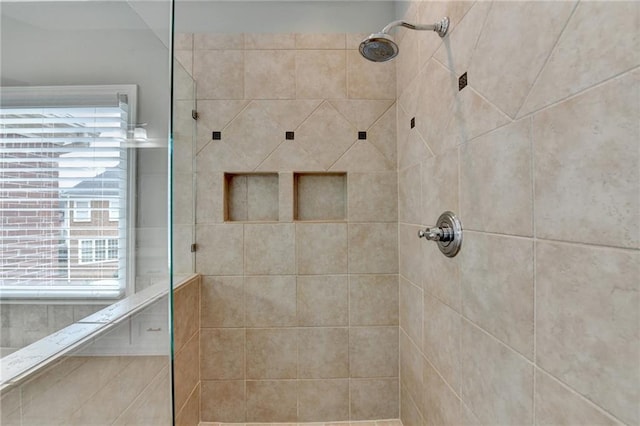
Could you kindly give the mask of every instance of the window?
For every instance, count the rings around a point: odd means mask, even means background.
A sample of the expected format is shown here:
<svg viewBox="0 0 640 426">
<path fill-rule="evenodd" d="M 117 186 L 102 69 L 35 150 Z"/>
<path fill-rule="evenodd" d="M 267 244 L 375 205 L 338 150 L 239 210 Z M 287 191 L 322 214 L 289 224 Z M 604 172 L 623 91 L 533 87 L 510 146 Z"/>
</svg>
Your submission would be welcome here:
<svg viewBox="0 0 640 426">
<path fill-rule="evenodd" d="M 3 226 L 0 235 L 0 298 L 116 298 L 124 295 L 127 275 L 133 272 L 129 264 L 128 229 L 131 211 L 128 191 L 134 177 L 134 151 L 128 148 L 127 130 L 134 121 L 129 112 L 135 110 L 136 86 L 102 86 L 85 87 L 3 88 L 0 101 L 0 220 Z"/>
<path fill-rule="evenodd" d="M 95 239 L 93 240 L 78 240 L 79 258 L 80 263 L 110 262 L 118 260 L 118 239 Z"/>
<path fill-rule="evenodd" d="M 119 220 L 120 210 L 119 203 L 119 199 L 114 199 L 116 200 L 110 200 L 109 203 L 109 210 L 108 212 L 110 221 L 115 221 Z"/>
<path fill-rule="evenodd" d="M 91 221 L 91 201 L 75 201 L 75 208 L 73 211 L 73 220 L 76 222 L 86 222 Z"/>
</svg>

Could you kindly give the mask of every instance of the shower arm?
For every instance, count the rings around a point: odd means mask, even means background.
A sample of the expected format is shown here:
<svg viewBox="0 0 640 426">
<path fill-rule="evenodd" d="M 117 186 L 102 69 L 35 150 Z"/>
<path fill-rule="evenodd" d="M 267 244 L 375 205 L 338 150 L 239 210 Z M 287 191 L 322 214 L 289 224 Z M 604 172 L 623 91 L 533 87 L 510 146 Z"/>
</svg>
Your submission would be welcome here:
<svg viewBox="0 0 640 426">
<path fill-rule="evenodd" d="M 401 26 L 410 29 L 414 30 L 427 31 L 436 31 L 442 38 L 446 34 L 449 24 L 449 19 L 446 17 L 440 21 L 433 24 L 413 24 L 409 22 L 402 20 L 393 21 L 384 27 L 381 32 L 387 34 L 395 27 Z"/>
</svg>

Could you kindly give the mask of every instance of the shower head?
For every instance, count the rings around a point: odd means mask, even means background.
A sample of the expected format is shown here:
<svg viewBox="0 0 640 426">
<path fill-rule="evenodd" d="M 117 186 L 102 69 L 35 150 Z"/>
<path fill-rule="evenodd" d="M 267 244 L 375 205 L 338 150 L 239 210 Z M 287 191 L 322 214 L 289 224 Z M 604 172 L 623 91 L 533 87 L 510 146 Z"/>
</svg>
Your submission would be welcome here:
<svg viewBox="0 0 640 426">
<path fill-rule="evenodd" d="M 381 32 L 372 34 L 363 40 L 359 46 L 359 50 L 362 56 L 367 59 L 374 62 L 386 62 L 396 57 L 399 52 L 398 46 L 389 34 L 390 30 L 395 27 L 400 26 L 414 30 L 425 30 L 437 32 L 440 37 L 445 37 L 449 26 L 449 18 L 445 17 L 440 21 L 432 25 L 424 24 L 412 24 L 401 20 L 395 21 L 385 26 Z"/>
<path fill-rule="evenodd" d="M 374 62 L 383 62 L 388 61 L 396 57 L 399 51 L 399 48 L 390 35 L 383 33 L 375 33 L 372 34 L 362 41 L 359 47 L 360 54 L 367 59 Z"/>
</svg>

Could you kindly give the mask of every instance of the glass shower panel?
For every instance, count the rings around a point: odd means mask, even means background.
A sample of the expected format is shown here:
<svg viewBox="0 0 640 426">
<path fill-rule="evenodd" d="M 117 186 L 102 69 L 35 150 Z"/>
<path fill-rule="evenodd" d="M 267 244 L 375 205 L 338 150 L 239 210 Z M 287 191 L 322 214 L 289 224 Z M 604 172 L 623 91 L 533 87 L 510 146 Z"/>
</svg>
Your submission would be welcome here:
<svg viewBox="0 0 640 426">
<path fill-rule="evenodd" d="M 172 265 L 174 277 L 182 277 L 195 273 L 195 253 L 193 245 L 195 241 L 195 207 L 196 189 L 195 171 L 196 133 L 197 114 L 195 96 L 195 83 L 191 74 L 191 55 L 184 55 L 180 48 L 191 41 L 185 41 L 182 37 L 176 36 L 176 45 L 174 49 L 173 82 L 174 86 L 173 99 L 173 179 L 172 183 L 173 201 L 173 230 L 172 234 L 173 260 Z M 174 282 L 178 282 L 180 278 L 176 278 Z"/>
<path fill-rule="evenodd" d="M 151 2 L 123 1 L 70 2 L 64 1 L 3 1 L 0 10 L 0 224 L 0 356 L 1 424 L 171 424 L 171 298 L 172 278 L 170 266 L 171 200 L 171 73 L 172 1 L 163 0 Z"/>
</svg>

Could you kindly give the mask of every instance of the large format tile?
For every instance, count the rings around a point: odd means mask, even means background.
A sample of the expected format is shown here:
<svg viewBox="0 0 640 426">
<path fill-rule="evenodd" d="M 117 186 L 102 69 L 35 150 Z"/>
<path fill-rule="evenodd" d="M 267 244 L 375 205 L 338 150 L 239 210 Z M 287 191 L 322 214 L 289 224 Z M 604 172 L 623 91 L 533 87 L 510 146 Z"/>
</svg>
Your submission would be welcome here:
<svg viewBox="0 0 640 426">
<path fill-rule="evenodd" d="M 421 202 L 419 223 L 434 226 L 440 214 L 446 211 L 459 212 L 459 207 L 458 200 L 459 196 L 458 185 L 459 178 L 458 173 L 458 159 L 457 150 L 453 150 L 447 151 L 438 156 L 425 159 L 422 163 L 420 181 L 417 186 L 421 189 Z"/>
<path fill-rule="evenodd" d="M 476 21 L 484 21 L 478 18 L 482 15 L 471 16 L 470 9 L 473 11 L 472 6 L 489 2 L 464 1 L 439 1 L 417 2 L 417 18 L 419 23 L 433 23 L 439 21 L 445 16 L 449 18 L 450 22 L 447 36 L 443 39 L 428 31 L 415 32 L 418 36 L 418 50 L 421 68 L 434 54 L 438 50 L 443 48 L 443 46 L 455 45 L 454 34 L 462 28 L 470 26 L 469 20 L 472 24 Z M 463 37 L 474 47 L 476 39 Z"/>
<path fill-rule="evenodd" d="M 200 316 L 200 321 L 201 327 L 243 327 L 245 323 L 244 284 L 244 278 L 240 276 L 236 277 L 228 277 L 202 276 Z"/>
<path fill-rule="evenodd" d="M 348 174 L 348 206 L 347 210 L 349 222 L 395 222 L 398 218 L 398 208 L 397 197 L 398 189 L 397 174 L 394 172 L 383 172 L 379 173 L 352 173 Z"/>
<path fill-rule="evenodd" d="M 451 258 L 442 255 L 437 245 L 423 240 L 421 250 L 424 267 L 424 271 L 422 285 L 425 293 L 435 297 L 456 311 L 461 313 L 461 292 L 460 269 L 461 255 Z M 463 251 L 465 246 L 463 241 Z"/>
<path fill-rule="evenodd" d="M 451 117 L 458 91 L 458 76 L 454 75 L 444 66 L 434 60 L 430 60 L 418 76 L 419 84 L 416 89 L 420 100 L 426 99 L 438 101 L 419 101 L 416 108 L 415 127 L 422 136 L 434 153 L 441 153 L 451 148 L 451 141 L 443 137 L 447 124 Z"/>
<path fill-rule="evenodd" d="M 533 358 L 534 299 L 533 244 L 532 240 L 469 232 L 465 234 L 464 250 L 461 254 L 462 305 L 464 315 L 528 358 Z"/>
<path fill-rule="evenodd" d="M 237 34 L 227 33 L 196 33 L 192 35 L 192 45 L 194 50 L 239 50 L 243 49 L 244 39 L 244 35 L 241 33 Z"/>
<path fill-rule="evenodd" d="M 339 274 L 347 272 L 347 225 L 338 223 L 298 223 L 296 226 L 296 239 L 298 274 L 302 275 L 311 274 Z"/>
<path fill-rule="evenodd" d="M 196 123 L 197 128 L 196 135 L 197 141 L 196 150 L 199 151 L 212 141 L 212 131 L 223 131 L 226 127 L 248 104 L 250 100 L 198 100 L 197 109 L 199 117 Z M 208 170 L 198 170 L 198 172 L 205 172 Z"/>
<path fill-rule="evenodd" d="M 211 381 L 203 380 L 201 383 L 201 420 L 212 422 L 243 422 L 246 420 L 245 413 L 245 381 Z"/>
<path fill-rule="evenodd" d="M 482 30 L 492 3 L 484 1 L 478 2 L 442 2 L 464 5 L 463 7 L 471 9 L 464 15 L 464 19 L 456 25 L 456 22 L 450 22 L 450 28 L 449 33 L 434 55 L 434 58 L 447 67 L 458 76 L 467 71 L 470 62 L 473 56 L 478 38 Z M 427 2 L 424 9 L 430 9 Z M 448 17 L 452 20 L 451 16 Z"/>
<path fill-rule="evenodd" d="M 423 374 L 424 364 L 424 357 L 419 347 L 415 345 L 405 333 L 401 329 L 399 342 L 400 362 L 400 379 L 402 387 L 406 388 L 407 392 L 418 408 L 421 412 L 424 392 Z"/>
<path fill-rule="evenodd" d="M 295 49 L 295 33 L 265 33 L 253 32 L 244 34 L 244 49 L 249 50 L 273 49 L 282 50 L 288 50 Z"/>
<path fill-rule="evenodd" d="M 296 133 L 296 144 L 298 144 L 326 169 L 336 162 L 353 144 L 356 140 L 357 136 L 357 131 L 330 103 L 325 101 L 317 108 L 305 122 L 301 124 Z"/>
<path fill-rule="evenodd" d="M 423 245 L 433 243 L 419 238 L 418 233 L 422 228 L 418 226 L 400 224 L 398 233 L 399 265 L 399 269 L 400 275 L 410 281 L 415 285 L 420 286 L 428 263 L 422 255 Z"/>
<path fill-rule="evenodd" d="M 268 104 L 252 102 L 235 117 L 225 129 L 221 136 L 220 145 L 236 153 L 240 158 L 240 168 L 232 168 L 234 164 L 222 163 L 228 167 L 224 171 L 248 171 L 253 170 L 281 143 L 285 140 L 285 130 L 280 125 L 268 112 Z"/>
<path fill-rule="evenodd" d="M 349 273 L 398 273 L 398 267 L 397 244 L 398 239 L 397 232 L 397 224 L 393 223 L 373 223 L 369 224 L 348 224 L 349 239 L 348 254 Z"/>
<path fill-rule="evenodd" d="M 318 162 L 311 154 L 306 151 L 298 144 L 290 140 L 285 140 L 258 166 L 256 170 L 261 171 L 272 171 L 274 170 L 291 172 L 294 171 L 321 171 L 326 168 Z"/>
<path fill-rule="evenodd" d="M 347 378 L 349 375 L 349 335 L 348 328 L 328 328 L 315 327 L 311 328 L 304 328 L 299 330 L 298 365 L 298 378 Z"/>
<path fill-rule="evenodd" d="M 21 405 L 22 424 L 32 425 L 46 424 L 61 425 L 69 423 L 69 419 L 78 408 L 86 404 L 99 404 L 100 399 L 94 398 L 92 403 L 92 398 L 99 390 L 112 383 L 110 391 L 115 392 L 121 379 L 126 380 L 126 374 L 137 374 L 139 367 L 131 368 L 132 359 L 128 357 L 89 357 L 86 361 L 68 374 L 60 378 L 54 386 L 48 386 L 44 390 L 39 377 L 35 377 L 22 386 Z M 118 405 L 118 400 L 114 398 L 111 404 L 106 404 L 100 410 L 109 423 L 118 416 L 112 411 L 125 408 Z M 134 390 L 133 383 L 129 383 L 122 393 L 125 400 L 135 398 L 144 386 Z M 94 410 L 83 410 L 77 415 L 91 421 L 96 421 Z M 104 398 L 110 393 L 106 392 L 98 396 Z M 122 373 L 126 373 L 119 380 L 117 375 Z"/>
<path fill-rule="evenodd" d="M 352 275 L 348 278 L 350 282 L 349 305 L 350 325 L 398 325 L 399 321 L 398 282 L 398 275 Z"/>
<path fill-rule="evenodd" d="M 556 240 L 573 241 L 622 247 L 640 247 L 640 151 L 638 143 L 640 107 L 639 98 L 640 72 L 636 70 L 595 89 L 534 115 L 533 128 L 535 171 L 535 216 L 537 236 Z"/>
<path fill-rule="evenodd" d="M 196 239 L 198 246 L 198 250 L 196 254 L 196 272 L 205 275 L 242 275 L 243 271 L 243 226 L 239 224 L 225 224 L 221 225 L 196 225 Z"/>
<path fill-rule="evenodd" d="M 370 172 L 395 171 L 395 164 L 390 162 L 381 152 L 370 143 L 364 140 L 358 140 L 330 167 L 329 171 L 345 172 Z"/>
<path fill-rule="evenodd" d="M 640 38 L 640 3 L 634 1 L 608 2 L 587 2 L 579 2 L 573 15 L 559 40 L 557 45 L 539 76 L 519 114 L 523 115 L 549 105 L 581 91 L 640 64 L 640 50 L 636 48 Z M 616 31 L 608 31 L 603 22 L 615 23 Z"/>
<path fill-rule="evenodd" d="M 282 50 L 250 50 L 245 52 L 244 63 L 244 94 L 246 99 L 293 99 L 296 95 L 296 84 L 295 77 L 296 57 L 295 52 Z"/>
<path fill-rule="evenodd" d="M 246 386 L 247 403 L 246 405 L 247 421 L 264 423 L 269 422 L 295 422 L 297 419 L 297 381 L 247 381 Z"/>
<path fill-rule="evenodd" d="M 406 112 L 401 107 L 397 109 L 398 124 L 397 122 L 397 166 L 398 170 L 402 170 L 413 165 L 418 164 L 424 159 L 433 156 L 430 148 L 416 128 L 411 128 L 411 121 L 416 118 L 414 113 L 410 114 Z"/>
<path fill-rule="evenodd" d="M 398 418 L 399 399 L 398 390 L 399 385 L 397 377 L 388 379 L 352 379 L 350 382 L 350 392 L 351 420 L 373 420 Z"/>
<path fill-rule="evenodd" d="M 347 58 L 347 88 L 348 98 L 353 99 L 395 99 L 396 86 L 395 84 L 396 68 L 394 62 L 380 63 L 374 63 L 363 58 L 357 50 L 347 50 L 346 54 Z"/>
<path fill-rule="evenodd" d="M 576 1 L 558 2 L 529 2 L 497 2 L 493 3 L 477 45 L 469 70 L 469 77 L 473 82 L 472 86 L 509 116 L 514 117 L 524 101 L 537 76 L 544 64 L 574 8 Z"/>
<path fill-rule="evenodd" d="M 300 381 L 298 384 L 298 421 L 303 422 L 321 422 L 329 420 L 338 421 L 349 420 L 349 382 L 346 378 L 340 380 L 316 380 Z"/>
<path fill-rule="evenodd" d="M 203 328 L 200 332 L 200 377 L 202 380 L 237 379 L 245 379 L 245 329 L 209 329 Z"/>
<path fill-rule="evenodd" d="M 263 108 L 269 116 L 279 124 L 281 128 L 290 131 L 297 129 L 304 120 L 309 117 L 314 110 L 321 104 L 322 99 L 290 99 L 286 100 L 255 100 L 253 102 Z"/>
<path fill-rule="evenodd" d="M 423 352 L 426 357 L 452 389 L 459 393 L 460 389 L 460 354 L 461 316 L 449 307 L 430 295 L 424 294 L 424 335 Z M 425 378 L 427 373 L 425 370 Z"/>
<path fill-rule="evenodd" d="M 229 50 L 225 51 L 201 50 L 194 51 L 193 67 L 194 79 L 198 82 L 197 89 L 197 99 L 243 99 L 244 95 L 244 83 L 243 79 L 244 71 L 244 56 L 242 51 L 237 51 Z"/>
<path fill-rule="evenodd" d="M 378 121 L 390 108 L 394 102 L 393 100 L 373 100 L 351 99 L 332 99 L 329 101 L 358 131 L 366 131 Z"/>
<path fill-rule="evenodd" d="M 200 348 L 200 336 L 196 332 L 181 350 L 176 352 L 174 360 L 174 377 L 173 382 L 174 400 L 175 406 L 179 408 L 183 406 L 187 401 L 192 392 L 200 380 L 200 366 L 199 362 Z"/>
<path fill-rule="evenodd" d="M 347 93 L 346 78 L 346 52 L 343 50 L 304 50 L 295 52 L 296 98 L 327 99 L 333 99 L 346 98 Z"/>
<path fill-rule="evenodd" d="M 398 94 L 398 88 L 406 87 L 411 81 L 415 79 L 418 74 L 420 68 L 419 45 L 419 39 L 422 34 L 418 31 L 414 31 L 400 26 L 395 29 L 395 35 L 399 50 L 399 54 L 392 62 L 396 62 L 396 94 Z M 418 7 L 418 2 L 411 2 L 410 8 L 417 12 Z M 409 18 L 408 22 L 417 22 L 417 19 Z M 414 15 L 413 11 L 408 11 L 409 15 Z M 440 37 L 436 36 L 435 38 L 440 39 Z M 432 32 L 430 35 L 434 35 Z"/>
<path fill-rule="evenodd" d="M 433 144 L 437 153 L 444 153 L 446 149 L 453 148 L 510 122 L 511 119 L 475 91 L 472 87 L 468 86 L 457 94 L 452 108 L 451 115 L 444 129 L 438 145 Z"/>
<path fill-rule="evenodd" d="M 200 386 L 199 384 L 190 396 L 188 400 L 176 415 L 175 422 L 177 426 L 198 426 L 201 418 L 200 407 Z"/>
<path fill-rule="evenodd" d="M 398 216 L 399 222 L 410 224 L 421 224 L 421 168 L 420 164 L 416 164 L 398 172 Z"/>
<path fill-rule="evenodd" d="M 460 216 L 465 228 L 480 231 L 494 232 L 527 236 L 532 236 L 532 196 L 530 120 L 524 119 L 480 137 L 460 147 Z"/>
<path fill-rule="evenodd" d="M 386 377 L 398 377 L 398 327 L 351 327 L 349 331 L 349 349 L 350 377 L 355 378 Z"/>
<path fill-rule="evenodd" d="M 397 143 L 396 138 L 397 128 L 396 107 L 392 106 L 368 129 L 366 137 L 369 142 L 381 152 L 390 163 L 395 164 L 397 161 Z"/>
<path fill-rule="evenodd" d="M 62 393 L 73 394 L 77 392 L 70 410 L 64 415 L 68 418 L 60 423 L 55 422 L 56 415 L 49 415 L 57 412 L 58 405 L 52 410 L 42 410 L 43 417 L 41 421 L 32 419 L 28 409 L 23 415 L 23 425 L 48 424 L 74 425 L 103 424 L 111 424 L 132 401 L 141 395 L 166 363 L 168 359 L 161 357 L 127 357 L 132 360 L 125 368 L 115 373 L 111 379 L 92 388 L 75 387 L 70 383 L 59 383 L 52 387 L 50 391 Z M 176 382 L 175 404 L 182 405 L 189 393 L 184 394 L 186 382 Z M 197 380 L 197 361 L 195 366 L 189 368 L 189 381 L 192 390 L 196 383 L 192 380 L 194 372 Z M 178 362 L 176 371 L 179 376 L 183 376 L 184 370 Z M 93 360 L 89 359 L 88 364 L 93 364 Z M 165 391 L 168 397 L 169 391 L 166 387 Z M 194 356 L 197 358 L 197 346 Z M 99 364 L 93 367 L 100 368 Z M 63 413 L 58 411 L 58 415 Z"/>
<path fill-rule="evenodd" d="M 399 279 L 399 317 L 400 327 L 413 341 L 422 350 L 423 334 L 423 318 L 424 314 L 423 301 L 423 293 L 422 288 L 415 285 L 405 279 L 401 276 Z"/>
<path fill-rule="evenodd" d="M 346 49 L 346 33 L 295 33 L 295 49 Z"/>
<path fill-rule="evenodd" d="M 461 406 L 461 402 L 452 390 L 429 363 L 425 360 L 423 374 L 424 390 L 422 411 L 426 425 L 459 426 L 461 423 L 461 416 L 460 412 Z"/>
<path fill-rule="evenodd" d="M 200 300 L 200 280 L 198 279 L 190 283 L 181 287 L 174 292 L 173 305 L 174 337 L 174 347 L 177 353 L 186 343 L 200 328 L 199 316 Z"/>
<path fill-rule="evenodd" d="M 533 367 L 523 358 L 467 321 L 463 321 L 462 332 L 462 398 L 477 415 L 482 424 L 508 424 L 519 425 L 532 424 L 533 418 Z"/>
<path fill-rule="evenodd" d="M 418 405 L 422 407 L 422 403 L 416 403 L 409 394 L 405 386 L 401 384 L 400 389 L 400 418 L 403 426 L 419 426 L 423 425 L 423 419 L 421 413 L 421 407 L 419 410 Z"/>
<path fill-rule="evenodd" d="M 536 253 L 536 311 L 537 361 L 538 365 L 624 421 L 632 424 L 640 422 L 640 411 L 636 403 L 640 397 L 638 378 L 640 374 L 640 343 L 638 336 L 640 329 L 640 315 L 638 309 L 640 302 L 640 253 L 615 249 L 538 242 Z"/>
<path fill-rule="evenodd" d="M 542 371 L 536 370 L 536 376 L 535 403 L 536 411 L 535 413 L 537 425 L 568 425 L 619 426 L 621 424 L 594 407 L 592 403 L 570 390 Z"/>
<path fill-rule="evenodd" d="M 245 225 L 245 242 L 244 246 L 245 260 L 245 274 L 250 275 L 260 275 L 275 274 L 277 275 L 294 274 L 296 269 L 295 260 L 295 229 L 293 224 L 252 224 L 250 225 Z"/>
<path fill-rule="evenodd" d="M 290 328 L 281 328 L 279 329 L 248 329 L 246 340 L 246 374 L 248 379 L 295 379 L 297 375 L 297 330 Z"/>
<path fill-rule="evenodd" d="M 323 275 L 317 276 L 297 276 L 297 308 L 298 324 L 301 326 L 332 326 L 349 325 L 349 316 L 349 279 L 347 275 L 337 275 L 335 276 Z"/>
<path fill-rule="evenodd" d="M 295 276 L 246 276 L 244 284 L 246 313 L 245 315 L 247 327 L 270 327 L 295 326 L 297 322 L 296 319 L 296 280 Z"/>
</svg>

